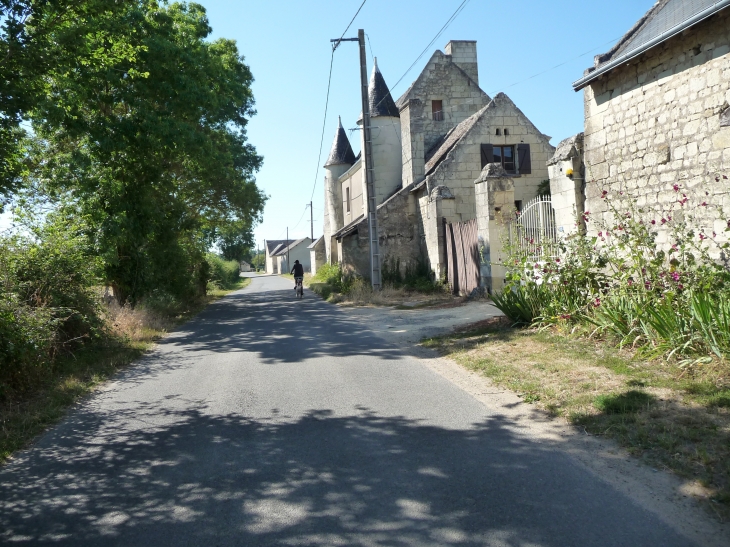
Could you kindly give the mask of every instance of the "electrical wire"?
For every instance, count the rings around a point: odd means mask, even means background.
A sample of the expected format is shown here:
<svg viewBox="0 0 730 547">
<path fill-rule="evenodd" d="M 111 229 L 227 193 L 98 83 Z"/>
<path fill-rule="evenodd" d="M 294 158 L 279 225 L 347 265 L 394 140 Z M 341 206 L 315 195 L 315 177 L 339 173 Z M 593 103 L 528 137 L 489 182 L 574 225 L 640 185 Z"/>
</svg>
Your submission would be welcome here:
<svg viewBox="0 0 730 547">
<path fill-rule="evenodd" d="M 396 88 L 398 85 L 412 69 L 421 58 L 450 25 L 466 6 L 470 0 L 463 0 L 462 2 L 455 11 L 438 32 L 404 73 L 391 88 L 392 89 Z M 388 96 L 392 96 L 390 90 L 386 95 L 375 107 L 376 109 Z"/>
<path fill-rule="evenodd" d="M 336 43 L 333 45 L 332 50 L 326 97 L 326 101 L 323 120 L 319 151 L 317 158 L 317 163 L 314 180 L 312 193 L 310 199 L 312 201 L 315 193 L 317 182 L 325 133 L 327 116 L 329 99 L 331 87 L 331 81 L 334 57 L 334 53 L 345 35 L 365 4 L 367 0 L 363 0 L 355 14 Z"/>
</svg>

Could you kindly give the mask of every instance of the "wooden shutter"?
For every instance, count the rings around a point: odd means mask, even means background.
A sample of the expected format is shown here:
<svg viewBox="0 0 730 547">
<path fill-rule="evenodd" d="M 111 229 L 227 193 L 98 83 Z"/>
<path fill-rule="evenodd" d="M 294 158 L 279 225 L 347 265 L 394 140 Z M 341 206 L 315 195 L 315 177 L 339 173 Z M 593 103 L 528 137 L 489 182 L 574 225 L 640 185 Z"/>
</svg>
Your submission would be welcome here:
<svg viewBox="0 0 730 547">
<path fill-rule="evenodd" d="M 481 144 L 481 168 L 483 168 L 486 164 L 494 162 L 493 153 L 493 144 Z"/>
<path fill-rule="evenodd" d="M 522 143 L 517 145 L 517 151 L 519 164 L 518 173 L 521 174 L 531 174 L 531 166 L 530 149 L 530 145 Z"/>
</svg>

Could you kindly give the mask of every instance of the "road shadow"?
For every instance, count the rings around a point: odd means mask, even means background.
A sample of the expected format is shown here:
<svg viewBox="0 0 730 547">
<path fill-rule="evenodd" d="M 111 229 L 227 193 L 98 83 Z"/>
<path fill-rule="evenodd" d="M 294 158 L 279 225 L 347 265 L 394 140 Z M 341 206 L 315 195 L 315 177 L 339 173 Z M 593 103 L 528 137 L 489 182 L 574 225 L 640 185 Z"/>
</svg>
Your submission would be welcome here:
<svg viewBox="0 0 730 547">
<path fill-rule="evenodd" d="M 382 417 L 366 408 L 353 409 L 352 416 L 338 416 L 327 410 L 312 411 L 297 419 L 272 418 L 258 421 L 235 415 L 208 415 L 203 403 L 181 412 L 142 402 L 136 409 L 109 415 L 76 415 L 44 439 L 41 445 L 0 472 L 0 541 L 16 544 L 93 545 L 241 545 L 496 546 L 564 547 L 568 546 L 689 545 L 662 522 L 573 463 L 555 447 L 516 435 L 502 417 L 492 417 L 463 430 L 449 429 L 399 417 Z M 130 421 L 141 426 L 129 430 Z"/>
<path fill-rule="evenodd" d="M 303 300 L 295 300 L 293 290 L 276 290 L 265 292 L 243 292 L 235 293 L 212 305 L 178 330 L 158 343 L 159 353 L 163 354 L 183 349 L 193 358 L 200 352 L 226 353 L 231 352 L 253 352 L 264 365 L 284 362 L 296 362 L 321 356 L 340 357 L 363 355 L 377 356 L 384 359 L 399 359 L 404 355 L 399 349 L 366 329 L 358 322 L 349 318 L 340 310 L 308 291 Z"/>
</svg>

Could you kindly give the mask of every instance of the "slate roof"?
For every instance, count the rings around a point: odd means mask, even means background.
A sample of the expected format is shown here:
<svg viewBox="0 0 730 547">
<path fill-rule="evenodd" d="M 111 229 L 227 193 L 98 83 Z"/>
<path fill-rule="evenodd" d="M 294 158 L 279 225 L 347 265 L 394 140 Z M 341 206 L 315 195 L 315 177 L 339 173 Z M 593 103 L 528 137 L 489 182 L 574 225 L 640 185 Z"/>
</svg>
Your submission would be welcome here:
<svg viewBox="0 0 730 547">
<path fill-rule="evenodd" d="M 658 0 L 654 5 L 614 46 L 611 50 L 594 58 L 594 66 L 586 70 L 584 77 L 573 83 L 574 90 L 578 91 L 603 74 L 658 45 L 720 11 L 730 6 L 730 0 Z"/>
<path fill-rule="evenodd" d="M 312 242 L 308 247 L 310 249 L 312 249 L 316 247 L 318 243 L 322 240 L 324 236 L 320 236 Z"/>
<path fill-rule="evenodd" d="M 266 240 L 265 245 L 266 243 L 266 249 L 268 256 L 272 256 L 279 246 L 283 245 L 287 245 L 293 242 L 293 240 Z"/>
<path fill-rule="evenodd" d="M 371 118 L 382 116 L 400 117 L 398 108 L 396 106 L 394 100 L 386 83 L 377 65 L 377 58 L 375 58 L 373 69 L 368 89 L 369 102 L 369 106 Z"/>
<path fill-rule="evenodd" d="M 306 237 L 295 240 L 288 245 L 283 244 L 280 248 L 275 249 L 273 256 L 280 256 L 286 254 L 287 250 L 289 252 L 306 240 L 309 240 L 310 238 Z"/>
<path fill-rule="evenodd" d="M 359 223 L 365 219 L 365 215 L 359 215 L 358 217 L 348 224 L 333 234 L 333 236 L 338 240 L 348 235 L 356 230 Z"/>
<path fill-rule="evenodd" d="M 333 141 L 330 154 L 327 161 L 324 166 L 325 167 L 333 165 L 351 165 L 355 163 L 356 159 L 348 138 L 341 122 L 341 118 L 340 117 L 335 137 Z"/>
</svg>

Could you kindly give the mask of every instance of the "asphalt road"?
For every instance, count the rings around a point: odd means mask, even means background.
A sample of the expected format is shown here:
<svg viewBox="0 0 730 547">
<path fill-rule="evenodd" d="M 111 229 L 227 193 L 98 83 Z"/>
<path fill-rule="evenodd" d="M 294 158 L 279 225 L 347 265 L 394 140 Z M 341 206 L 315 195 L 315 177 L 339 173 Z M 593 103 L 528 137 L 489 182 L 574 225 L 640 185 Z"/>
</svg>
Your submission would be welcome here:
<svg viewBox="0 0 730 547">
<path fill-rule="evenodd" d="M 63 422 L 0 471 L 0 543 L 17 544 L 164 546 L 360 545 L 365 546 L 686 546 L 692 544 L 660 519 L 588 471 L 560 450 L 536 441 L 500 415 L 336 308 L 307 293 L 303 301 L 295 301 L 291 282 L 277 277 L 259 277 L 247 288 L 216 303 L 158 345 L 154 351 L 84 403 Z"/>
</svg>

